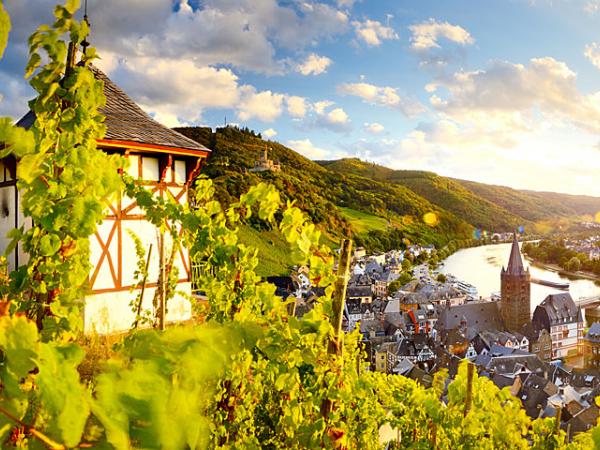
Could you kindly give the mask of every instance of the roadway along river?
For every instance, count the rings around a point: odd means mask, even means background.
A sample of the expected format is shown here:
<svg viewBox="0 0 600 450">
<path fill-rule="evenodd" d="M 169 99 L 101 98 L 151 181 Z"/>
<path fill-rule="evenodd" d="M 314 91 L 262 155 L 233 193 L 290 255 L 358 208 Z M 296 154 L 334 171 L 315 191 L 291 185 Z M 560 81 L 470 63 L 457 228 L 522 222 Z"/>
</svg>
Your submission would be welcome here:
<svg viewBox="0 0 600 450">
<path fill-rule="evenodd" d="M 500 274 L 502 266 L 506 266 L 510 253 L 511 244 L 507 243 L 469 248 L 460 250 L 446 259 L 440 268 L 441 272 L 455 275 L 458 279 L 474 285 L 478 290 L 479 295 L 485 298 L 496 292 L 500 292 Z M 531 277 L 552 281 L 565 281 L 570 283 L 569 291 L 576 302 L 581 297 L 600 295 L 600 287 L 590 280 L 569 280 L 555 272 L 536 267 L 530 266 Z M 531 283 L 531 305 L 532 311 L 548 294 L 566 292 L 553 288 Z M 524 265 L 529 267 L 529 262 L 524 258 Z"/>
</svg>

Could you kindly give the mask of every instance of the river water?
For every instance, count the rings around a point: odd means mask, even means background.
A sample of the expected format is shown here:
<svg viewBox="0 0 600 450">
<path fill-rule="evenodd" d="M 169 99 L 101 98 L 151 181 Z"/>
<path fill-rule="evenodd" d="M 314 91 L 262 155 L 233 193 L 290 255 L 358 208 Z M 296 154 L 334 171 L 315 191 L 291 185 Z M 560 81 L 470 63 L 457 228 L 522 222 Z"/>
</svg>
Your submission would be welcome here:
<svg viewBox="0 0 600 450">
<path fill-rule="evenodd" d="M 493 293 L 500 293 L 500 274 L 502 266 L 508 263 L 511 246 L 510 242 L 503 244 L 487 245 L 459 250 L 445 260 L 439 270 L 443 273 L 454 275 L 460 280 L 471 284 L 478 288 L 479 296 L 488 297 Z M 530 266 L 527 260 L 523 259 L 525 267 L 529 266 L 532 277 L 552 281 L 565 281 L 570 283 L 569 291 L 575 302 L 581 297 L 600 295 L 600 286 L 589 280 L 570 280 L 554 272 L 534 266 Z M 532 311 L 548 294 L 566 292 L 558 289 L 531 283 L 531 305 Z"/>
</svg>

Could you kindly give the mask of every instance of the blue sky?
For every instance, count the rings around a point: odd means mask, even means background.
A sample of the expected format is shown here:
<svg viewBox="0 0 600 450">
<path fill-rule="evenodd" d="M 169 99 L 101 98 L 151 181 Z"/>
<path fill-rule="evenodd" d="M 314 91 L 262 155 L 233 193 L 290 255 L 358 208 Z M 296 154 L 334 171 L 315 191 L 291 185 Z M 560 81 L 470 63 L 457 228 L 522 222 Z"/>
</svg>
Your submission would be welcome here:
<svg viewBox="0 0 600 450">
<path fill-rule="evenodd" d="M 536 190 L 547 190 L 600 196 L 600 6 L 600 0 L 436 0 L 332 0 L 328 1 L 224 0 L 88 0 L 94 43 L 103 59 L 97 64 L 148 112 L 167 125 L 221 125 L 225 120 L 255 129 L 315 160 L 354 156 L 395 168 L 431 170 L 448 176 Z M 5 3 L 15 25 L 5 60 L 0 61 L 0 114 L 16 117 L 25 112 L 26 100 L 32 96 L 21 75 L 26 55 L 25 37 L 39 24 L 50 21 L 52 0 L 9 0 Z"/>
</svg>

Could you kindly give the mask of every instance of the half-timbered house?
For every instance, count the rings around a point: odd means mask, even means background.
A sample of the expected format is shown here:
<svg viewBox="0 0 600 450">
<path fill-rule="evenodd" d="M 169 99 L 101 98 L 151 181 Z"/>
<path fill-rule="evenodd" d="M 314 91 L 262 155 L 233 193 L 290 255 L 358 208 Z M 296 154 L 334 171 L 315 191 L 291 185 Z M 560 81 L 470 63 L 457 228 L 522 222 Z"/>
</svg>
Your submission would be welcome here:
<svg viewBox="0 0 600 450">
<path fill-rule="evenodd" d="M 137 284 L 134 276 L 137 260 L 133 233 L 139 238 L 147 249 L 153 244 L 155 250 L 151 254 L 148 281 L 145 288 L 144 309 L 151 309 L 159 271 L 159 253 L 157 249 L 158 230 L 147 220 L 135 201 L 122 194 L 107 205 L 106 217 L 90 240 L 92 270 L 89 276 L 89 295 L 85 297 L 84 328 L 86 332 L 108 333 L 129 328 L 135 317 L 129 302 L 138 295 L 131 288 Z M 198 173 L 203 162 L 210 153 L 209 149 L 152 119 L 99 69 L 92 67 L 95 77 L 103 82 L 107 105 L 101 111 L 106 117 L 107 132 L 104 138 L 98 140 L 98 147 L 107 152 L 122 154 L 128 161 L 128 173 L 159 196 L 171 195 L 180 202 L 187 202 L 188 188 Z M 7 232 L 24 224 L 26 219 L 20 211 L 16 177 L 17 160 L 7 158 L 0 163 L 0 246 L 6 247 L 8 240 L 5 236 Z M 179 284 L 177 291 L 191 294 L 191 264 L 186 249 L 178 248 L 174 264 L 178 268 Z M 187 320 L 191 315 L 191 306 L 185 295 L 176 294 L 175 298 L 169 301 L 166 321 Z M 14 269 L 26 261 L 27 256 L 18 248 L 8 258 L 9 269 Z M 17 123 L 28 129 L 35 122 L 35 115 L 30 112 Z"/>
</svg>

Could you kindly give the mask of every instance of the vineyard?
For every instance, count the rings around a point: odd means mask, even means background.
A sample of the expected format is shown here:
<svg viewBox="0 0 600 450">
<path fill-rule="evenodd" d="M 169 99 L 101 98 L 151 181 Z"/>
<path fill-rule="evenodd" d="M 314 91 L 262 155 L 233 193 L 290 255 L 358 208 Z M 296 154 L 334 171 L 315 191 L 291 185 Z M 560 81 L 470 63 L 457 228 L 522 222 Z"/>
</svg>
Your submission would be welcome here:
<svg viewBox="0 0 600 450">
<path fill-rule="evenodd" d="M 531 420 L 507 389 L 499 390 L 488 378 L 480 377 L 466 361 L 449 384 L 445 372 L 439 371 L 430 390 L 403 376 L 389 376 L 369 371 L 358 332 L 345 335 L 340 330 L 350 241 L 344 241 L 336 273 L 332 251 L 320 242 L 321 234 L 298 207 L 282 201 L 278 192 L 267 184 L 256 185 L 225 209 L 215 199 L 211 181 L 200 176 L 194 187 L 194 209 L 168 198 L 158 198 L 123 174 L 124 160 L 95 148 L 105 129 L 99 109 L 104 103 L 102 86 L 87 67 L 96 56 L 91 47 L 76 64 L 74 48 L 88 35 L 87 24 L 74 19 L 79 1 L 70 0 L 55 9 L 55 24 L 41 27 L 30 39 L 30 60 L 25 72 L 38 96 L 30 105 L 38 118 L 30 131 L 15 127 L 9 118 L 0 119 L 1 157 L 13 156 L 19 160 L 18 177 L 24 212 L 34 225 L 11 232 L 12 245 L 21 245 L 29 256 L 28 262 L 1 280 L 0 329 L 0 448 L 63 449 L 69 448 L 130 449 L 273 448 L 393 448 L 436 449 L 481 448 L 587 449 L 600 446 L 600 430 L 597 426 L 568 444 L 555 418 Z M 92 376 L 82 376 L 81 369 L 89 347 L 80 344 L 82 302 L 90 269 L 88 239 L 103 218 L 104 203 L 121 191 L 136 200 L 152 223 L 186 246 L 192 257 L 205 263 L 199 283 L 209 302 L 195 304 L 195 322 L 159 329 L 156 317 L 143 317 L 149 328 L 133 326 L 131 331 L 111 349 L 110 359 L 96 361 Z M 255 249 L 239 242 L 238 230 L 253 215 L 270 224 L 286 239 L 293 263 L 310 265 L 311 282 L 324 288 L 325 293 L 301 319 L 294 317 L 292 303 L 275 295 L 275 287 L 262 281 L 255 271 L 259 260 Z M 0 2 L 0 55 L 6 44 L 11 22 Z M 165 281 L 167 304 L 174 288 Z"/>
</svg>

